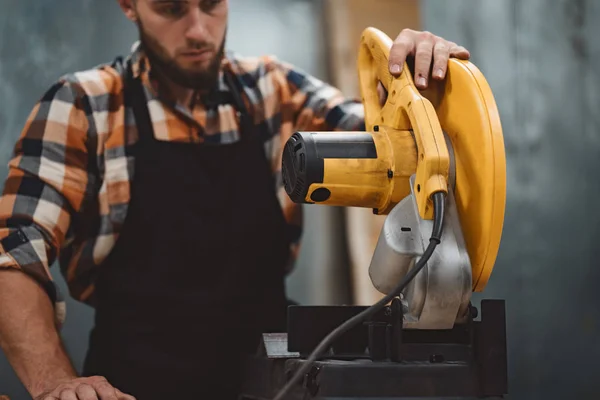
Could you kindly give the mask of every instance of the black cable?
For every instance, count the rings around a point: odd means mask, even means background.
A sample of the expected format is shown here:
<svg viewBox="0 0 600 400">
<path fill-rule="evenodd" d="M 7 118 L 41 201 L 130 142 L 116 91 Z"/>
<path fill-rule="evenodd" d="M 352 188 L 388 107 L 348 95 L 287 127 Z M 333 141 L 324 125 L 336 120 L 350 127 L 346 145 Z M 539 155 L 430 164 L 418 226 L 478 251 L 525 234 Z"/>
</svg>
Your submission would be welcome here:
<svg viewBox="0 0 600 400">
<path fill-rule="evenodd" d="M 445 218 L 445 204 L 446 194 L 443 192 L 437 192 L 433 194 L 432 198 L 434 209 L 434 221 L 431 238 L 429 239 L 436 241 L 438 245 L 441 241 L 441 237 L 443 232 L 443 222 Z"/>
<path fill-rule="evenodd" d="M 302 366 L 286 384 L 276 395 L 273 400 L 284 400 L 284 398 L 291 389 L 310 369 L 318 357 L 331 346 L 336 339 L 358 324 L 382 309 L 391 301 L 402 292 L 407 285 L 420 271 L 426 264 L 438 244 L 440 243 L 443 229 L 443 223 L 445 212 L 445 200 L 446 196 L 444 192 L 437 192 L 433 194 L 434 218 L 432 233 L 429 244 L 425 251 L 415 266 L 408 272 L 395 289 L 379 301 L 365 310 L 344 322 L 325 337 L 310 355 Z"/>
</svg>

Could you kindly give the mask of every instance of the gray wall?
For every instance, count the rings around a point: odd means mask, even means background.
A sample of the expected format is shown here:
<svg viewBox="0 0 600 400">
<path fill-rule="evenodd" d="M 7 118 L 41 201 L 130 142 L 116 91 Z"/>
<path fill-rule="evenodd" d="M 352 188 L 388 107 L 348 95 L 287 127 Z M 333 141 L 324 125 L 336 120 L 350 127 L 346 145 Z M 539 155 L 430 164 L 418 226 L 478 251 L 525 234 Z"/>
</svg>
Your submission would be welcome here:
<svg viewBox="0 0 600 400">
<path fill-rule="evenodd" d="M 0 130 L 0 189 L 7 172 L 6 166 L 16 139 L 34 103 L 54 80 L 64 73 L 89 67 L 112 60 L 115 55 L 126 53 L 136 36 L 135 28 L 125 19 L 115 1 L 71 0 L 36 1 L 0 0 Z M 321 24 L 318 15 L 318 3 L 275 0 L 230 0 L 232 5 L 229 40 L 229 47 L 246 55 L 274 54 L 321 78 L 325 78 L 326 65 L 321 40 Z M 324 289 L 329 281 L 335 276 L 336 258 L 327 253 L 336 237 L 332 230 L 340 214 L 331 208 L 308 208 L 306 218 L 307 229 L 319 231 L 324 236 L 307 234 L 297 269 L 289 279 L 290 297 L 303 303 L 330 302 L 339 299 L 338 292 Z M 81 368 L 87 345 L 87 336 L 92 325 L 93 311 L 88 307 L 69 300 L 67 321 L 62 333 L 67 349 L 77 368 Z M 12 400 L 28 399 L 27 394 L 0 352 L 0 394 L 9 395 Z M 54 275 L 66 294 L 63 278 L 55 267 Z M 248 36 L 250 28 L 259 32 Z M 329 269 L 317 267 L 328 264 Z"/>
<path fill-rule="evenodd" d="M 600 3 L 596 0 L 425 0 L 423 14 L 425 29 L 462 43 L 472 51 L 473 59 L 489 80 L 501 113 L 507 152 L 508 201 L 504 234 L 499 258 L 489 285 L 482 297 L 507 299 L 511 399 L 597 399 L 600 393 L 599 366 L 597 360 L 600 355 L 600 293 L 597 289 L 600 276 L 597 241 L 600 237 L 600 213 L 597 208 L 600 185 L 597 172 L 600 167 L 600 119 L 598 115 L 600 84 Z"/>
</svg>

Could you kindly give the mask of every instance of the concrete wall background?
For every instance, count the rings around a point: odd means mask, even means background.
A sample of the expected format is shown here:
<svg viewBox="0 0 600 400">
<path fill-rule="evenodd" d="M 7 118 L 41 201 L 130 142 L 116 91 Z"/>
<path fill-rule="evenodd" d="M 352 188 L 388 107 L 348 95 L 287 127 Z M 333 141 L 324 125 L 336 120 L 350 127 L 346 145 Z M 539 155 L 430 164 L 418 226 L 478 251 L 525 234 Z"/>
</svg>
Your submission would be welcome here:
<svg viewBox="0 0 600 400">
<path fill-rule="evenodd" d="M 473 61 L 485 74 L 495 95 L 502 119 L 508 162 L 507 210 L 502 246 L 492 278 L 485 292 L 476 298 L 503 298 L 507 300 L 510 380 L 510 399 L 596 399 L 600 390 L 598 358 L 600 354 L 600 293 L 597 289 L 600 276 L 597 246 L 600 230 L 600 212 L 597 207 L 600 185 L 597 172 L 600 167 L 600 121 L 598 114 L 600 83 L 600 26 L 600 3 L 593 0 L 452 0 L 423 0 L 422 7 L 424 28 L 465 45 L 471 52 Z"/>
<path fill-rule="evenodd" d="M 53 81 L 66 72 L 88 68 L 111 60 L 117 55 L 127 53 L 137 34 L 135 27 L 126 20 L 115 1 L 72 0 L 35 1 L 0 0 L 0 132 L 0 190 L 7 172 L 6 166 L 14 144 L 33 105 Z M 315 17 L 319 12 L 319 2 L 269 0 L 231 0 L 231 17 L 228 43 L 230 48 L 247 55 L 274 54 L 325 80 L 326 68 L 324 50 L 321 46 L 321 21 Z M 298 267 L 289 280 L 290 297 L 303 303 L 327 303 L 337 301 L 343 293 L 325 288 L 336 276 L 337 252 L 328 252 L 343 235 L 336 235 L 333 230 L 340 213 L 328 208 L 308 207 L 306 214 L 307 229 L 320 234 L 306 236 Z M 93 311 L 88 307 L 69 300 L 67 321 L 62 333 L 67 349 L 77 368 L 81 368 L 93 319 Z M 12 400 L 28 399 L 27 394 L 0 351 L 0 394 L 9 395 Z M 65 292 L 64 281 L 55 265 L 54 275 Z M 249 28 L 256 31 L 248 36 Z"/>
</svg>

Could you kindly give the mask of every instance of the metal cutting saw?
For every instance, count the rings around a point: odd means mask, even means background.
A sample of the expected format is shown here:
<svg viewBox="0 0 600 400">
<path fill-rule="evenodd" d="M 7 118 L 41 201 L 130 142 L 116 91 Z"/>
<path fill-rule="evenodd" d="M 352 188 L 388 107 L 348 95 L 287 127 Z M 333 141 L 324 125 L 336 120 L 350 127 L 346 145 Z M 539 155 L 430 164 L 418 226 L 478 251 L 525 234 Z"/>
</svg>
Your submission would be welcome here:
<svg viewBox="0 0 600 400">
<path fill-rule="evenodd" d="M 299 203 L 372 208 L 374 213 L 386 216 L 369 268 L 370 279 L 383 298 L 372 306 L 289 306 L 287 332 L 265 333 L 258 353 L 247 360 L 243 399 L 335 399 L 427 397 L 501 397 L 507 393 L 507 368 L 505 306 L 503 300 L 481 300 L 480 310 L 472 305 L 472 292 L 483 292 L 491 275 L 499 248 L 503 227 L 506 191 L 506 162 L 501 124 L 494 97 L 483 74 L 469 61 L 450 59 L 444 82 L 431 82 L 427 91 L 418 91 L 412 79 L 410 65 L 406 64 L 398 78 L 389 74 L 388 63 L 392 40 L 378 29 L 367 28 L 360 41 L 358 72 L 366 120 L 366 132 L 296 132 L 285 145 L 282 164 L 285 189 L 292 200 Z M 387 102 L 381 107 L 377 88 L 380 81 L 388 92 Z"/>
</svg>

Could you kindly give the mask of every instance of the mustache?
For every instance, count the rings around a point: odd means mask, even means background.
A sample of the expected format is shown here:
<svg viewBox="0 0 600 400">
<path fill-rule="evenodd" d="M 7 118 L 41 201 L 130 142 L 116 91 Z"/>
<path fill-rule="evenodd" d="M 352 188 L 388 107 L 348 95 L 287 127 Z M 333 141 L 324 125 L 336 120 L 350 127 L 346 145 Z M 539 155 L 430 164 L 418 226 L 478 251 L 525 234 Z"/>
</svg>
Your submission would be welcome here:
<svg viewBox="0 0 600 400">
<path fill-rule="evenodd" d="M 201 42 L 193 41 L 195 42 L 188 41 L 186 47 L 181 50 L 182 52 L 191 51 L 215 50 L 215 46 L 213 44 L 206 42 Z"/>
</svg>

